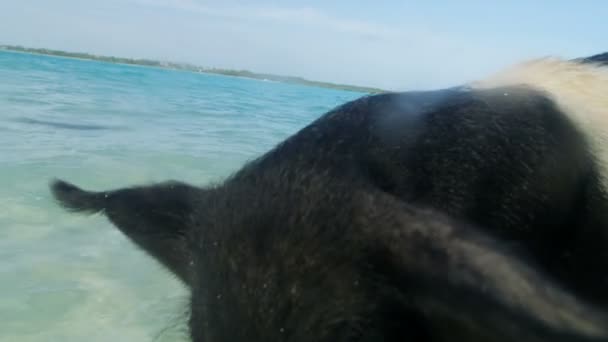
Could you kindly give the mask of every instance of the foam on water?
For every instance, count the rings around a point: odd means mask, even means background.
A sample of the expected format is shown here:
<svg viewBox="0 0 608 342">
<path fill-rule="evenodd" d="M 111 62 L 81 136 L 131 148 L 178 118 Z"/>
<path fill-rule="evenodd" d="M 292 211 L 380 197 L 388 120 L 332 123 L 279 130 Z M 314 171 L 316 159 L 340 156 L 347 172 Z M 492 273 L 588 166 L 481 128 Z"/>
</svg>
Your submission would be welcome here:
<svg viewBox="0 0 608 342">
<path fill-rule="evenodd" d="M 178 179 L 201 185 L 224 178 L 246 161 L 258 156 L 332 107 L 363 95 L 357 93 L 245 79 L 32 55 L 0 51 L 0 222 L 0 341 L 186 341 L 184 311 L 188 297 L 187 291 L 157 264 L 138 250 L 102 217 L 84 217 L 65 213 L 51 200 L 46 184 L 53 177 L 65 178 L 89 189 L 104 189 L 168 179 Z"/>
</svg>

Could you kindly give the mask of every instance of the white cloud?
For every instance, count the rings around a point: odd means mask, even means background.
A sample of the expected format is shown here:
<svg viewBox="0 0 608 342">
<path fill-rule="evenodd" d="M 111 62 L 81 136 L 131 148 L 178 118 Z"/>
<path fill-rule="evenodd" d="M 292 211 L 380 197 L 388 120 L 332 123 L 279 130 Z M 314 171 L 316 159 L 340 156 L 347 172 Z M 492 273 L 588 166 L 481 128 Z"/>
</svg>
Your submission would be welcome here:
<svg viewBox="0 0 608 342">
<path fill-rule="evenodd" d="M 391 28 L 370 22 L 353 20 L 332 16 L 322 11 L 312 8 L 277 8 L 268 7 L 256 9 L 250 12 L 255 16 L 259 18 L 263 18 L 291 24 L 296 24 L 321 28 L 331 29 L 338 32 L 353 33 L 366 36 L 381 37 L 398 34 L 398 32 Z"/>
<path fill-rule="evenodd" d="M 325 12 L 315 8 L 306 7 L 292 8 L 287 7 L 251 6 L 208 6 L 192 0 L 131 0 L 139 5 L 161 7 L 175 10 L 179 10 L 219 17 L 232 19 L 255 20 L 261 20 L 270 21 L 292 25 L 297 25 L 321 29 L 329 29 L 335 32 L 342 33 L 350 33 L 371 38 L 384 38 L 397 35 L 401 32 L 393 28 L 371 22 L 354 20 L 333 16 Z"/>
</svg>

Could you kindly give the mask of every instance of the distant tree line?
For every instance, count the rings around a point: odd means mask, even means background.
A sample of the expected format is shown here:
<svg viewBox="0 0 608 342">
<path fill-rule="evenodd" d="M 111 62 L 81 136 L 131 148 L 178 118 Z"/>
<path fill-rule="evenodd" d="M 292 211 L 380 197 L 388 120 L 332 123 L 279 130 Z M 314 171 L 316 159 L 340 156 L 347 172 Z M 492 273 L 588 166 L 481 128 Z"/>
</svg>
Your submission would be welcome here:
<svg viewBox="0 0 608 342">
<path fill-rule="evenodd" d="M 207 73 L 250 78 L 255 79 L 276 81 L 279 82 L 312 86 L 367 93 L 376 93 L 385 92 L 382 89 L 324 82 L 308 80 L 300 77 L 276 75 L 272 74 L 255 73 L 247 70 L 236 70 L 216 68 L 206 68 L 190 64 L 159 61 L 147 59 L 138 59 L 95 55 L 87 53 L 69 52 L 58 50 L 39 48 L 29 48 L 21 46 L 9 45 L 0 45 L 0 50 L 5 50 L 28 53 L 91 60 L 121 64 L 137 65 L 187 71 Z"/>
</svg>

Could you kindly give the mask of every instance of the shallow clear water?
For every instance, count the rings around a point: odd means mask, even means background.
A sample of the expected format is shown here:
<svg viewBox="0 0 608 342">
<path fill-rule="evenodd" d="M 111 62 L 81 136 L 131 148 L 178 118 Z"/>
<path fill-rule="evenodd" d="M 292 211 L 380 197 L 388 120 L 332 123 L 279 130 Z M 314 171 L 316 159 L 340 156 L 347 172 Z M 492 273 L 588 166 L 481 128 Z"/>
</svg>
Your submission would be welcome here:
<svg viewBox="0 0 608 342">
<path fill-rule="evenodd" d="M 91 190 L 97 190 L 170 179 L 177 179 L 200 185 L 223 179 L 246 161 L 256 157 L 334 106 L 362 95 L 357 93 L 237 78 L 33 55 L 0 51 L 0 341 L 185 341 L 184 311 L 188 298 L 188 292 L 164 270 L 135 247 L 101 216 L 86 217 L 64 213 L 51 199 L 46 185 L 52 177 L 61 177 Z"/>
</svg>

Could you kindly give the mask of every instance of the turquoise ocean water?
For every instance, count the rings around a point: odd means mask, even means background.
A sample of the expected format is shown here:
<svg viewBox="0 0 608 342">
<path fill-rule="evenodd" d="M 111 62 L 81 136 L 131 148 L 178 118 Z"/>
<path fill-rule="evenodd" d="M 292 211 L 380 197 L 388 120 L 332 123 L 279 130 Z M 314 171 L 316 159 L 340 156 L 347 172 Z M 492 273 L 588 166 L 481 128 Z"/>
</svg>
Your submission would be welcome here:
<svg viewBox="0 0 608 342">
<path fill-rule="evenodd" d="M 0 51 L 0 341 L 185 341 L 184 310 L 188 299 L 186 290 L 164 270 L 132 244 L 100 216 L 87 217 L 67 214 L 54 204 L 47 189 L 48 180 L 61 177 L 89 189 L 97 190 L 176 178 L 199 185 L 223 179 L 246 161 L 256 157 L 336 105 L 363 95 L 358 93 L 246 79 L 33 55 Z"/>
</svg>

